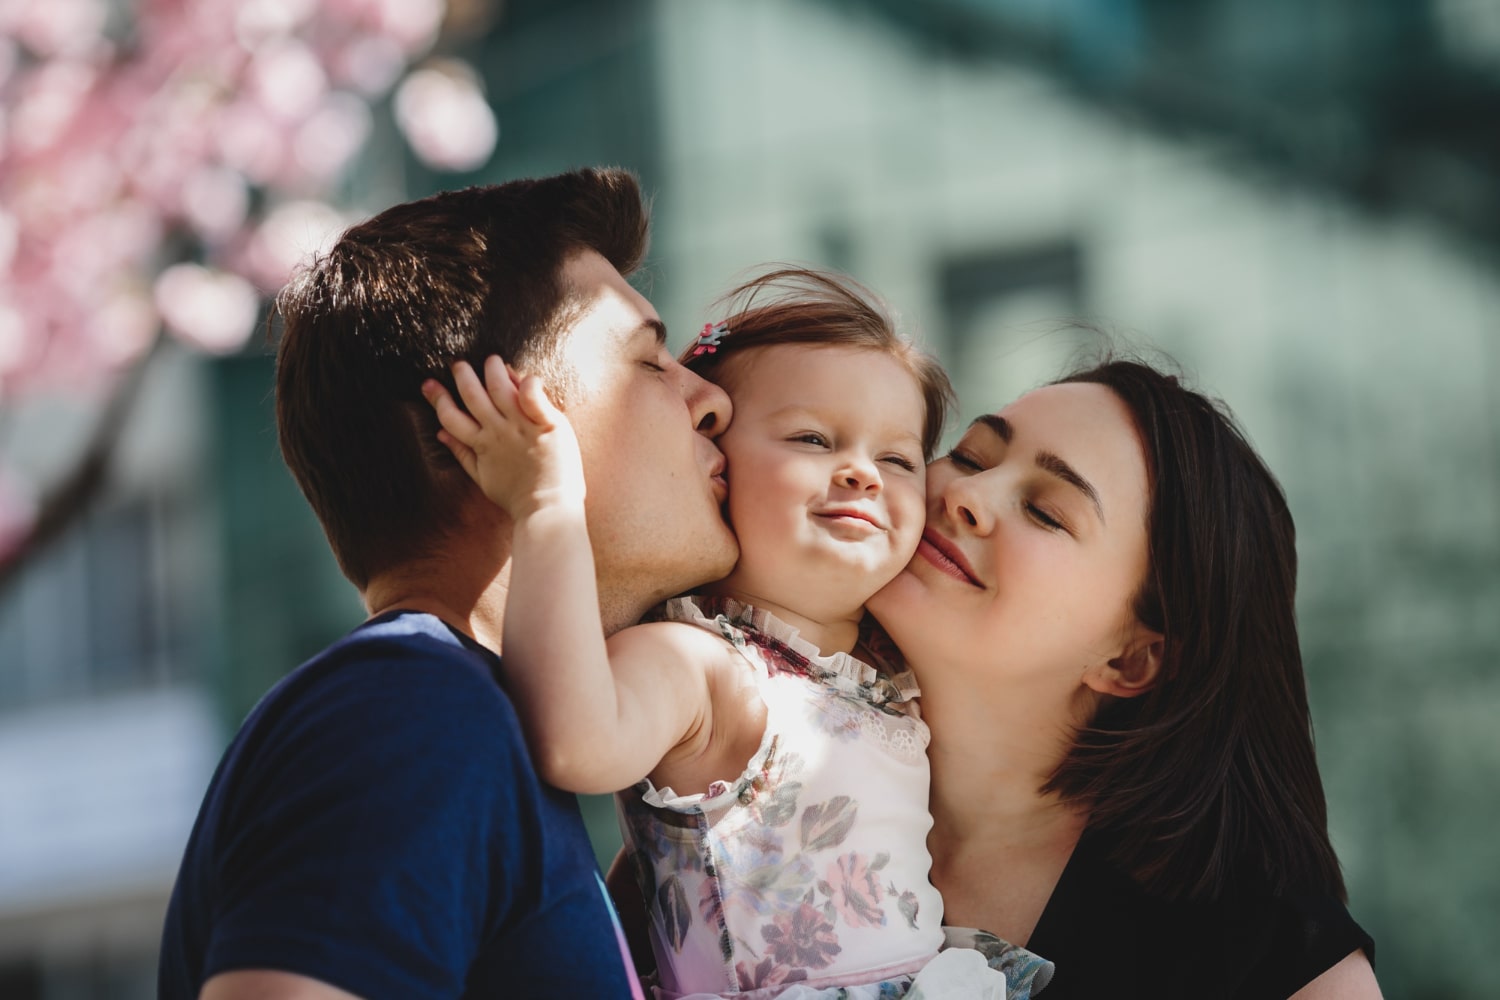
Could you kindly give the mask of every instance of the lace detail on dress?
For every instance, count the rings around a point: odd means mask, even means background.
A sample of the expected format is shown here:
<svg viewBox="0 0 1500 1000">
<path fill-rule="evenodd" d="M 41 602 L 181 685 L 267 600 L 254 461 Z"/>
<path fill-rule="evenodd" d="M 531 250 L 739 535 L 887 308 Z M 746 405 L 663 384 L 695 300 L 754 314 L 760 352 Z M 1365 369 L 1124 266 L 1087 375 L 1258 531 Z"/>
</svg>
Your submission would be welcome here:
<svg viewBox="0 0 1500 1000">
<path fill-rule="evenodd" d="M 912 760 L 925 756 L 930 740 L 928 731 L 894 727 L 884 719 L 867 715 L 860 716 L 860 737 L 874 741 L 888 753 L 903 760 Z"/>
</svg>

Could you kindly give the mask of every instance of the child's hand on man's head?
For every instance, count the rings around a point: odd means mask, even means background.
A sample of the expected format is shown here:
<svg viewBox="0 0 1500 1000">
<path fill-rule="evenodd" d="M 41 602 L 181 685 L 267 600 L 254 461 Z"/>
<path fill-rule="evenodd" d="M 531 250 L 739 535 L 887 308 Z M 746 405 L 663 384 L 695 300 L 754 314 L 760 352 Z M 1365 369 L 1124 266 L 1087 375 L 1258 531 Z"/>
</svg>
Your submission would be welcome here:
<svg viewBox="0 0 1500 1000">
<path fill-rule="evenodd" d="M 456 386 L 467 411 L 460 407 L 440 382 L 430 379 L 423 383 L 422 394 L 434 408 L 442 428 L 437 435 L 487 496 L 519 522 L 540 510 L 573 507 L 581 511 L 585 493 L 581 459 L 575 435 L 565 415 L 548 400 L 539 377 L 518 374 L 494 354 L 486 359 L 483 382 L 467 362 L 460 361 L 451 366 Z"/>
</svg>

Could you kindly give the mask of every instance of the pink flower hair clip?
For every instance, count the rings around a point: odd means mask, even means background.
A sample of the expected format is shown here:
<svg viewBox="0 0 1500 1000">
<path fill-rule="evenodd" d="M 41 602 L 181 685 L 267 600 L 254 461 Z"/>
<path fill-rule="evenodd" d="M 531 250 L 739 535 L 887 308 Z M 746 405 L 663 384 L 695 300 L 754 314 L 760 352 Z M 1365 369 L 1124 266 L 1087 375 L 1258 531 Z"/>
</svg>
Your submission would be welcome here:
<svg viewBox="0 0 1500 1000">
<path fill-rule="evenodd" d="M 698 335 L 696 343 L 692 351 L 693 356 L 715 353 L 723 338 L 728 335 L 729 331 L 725 322 L 715 323 L 706 323 Z"/>
</svg>

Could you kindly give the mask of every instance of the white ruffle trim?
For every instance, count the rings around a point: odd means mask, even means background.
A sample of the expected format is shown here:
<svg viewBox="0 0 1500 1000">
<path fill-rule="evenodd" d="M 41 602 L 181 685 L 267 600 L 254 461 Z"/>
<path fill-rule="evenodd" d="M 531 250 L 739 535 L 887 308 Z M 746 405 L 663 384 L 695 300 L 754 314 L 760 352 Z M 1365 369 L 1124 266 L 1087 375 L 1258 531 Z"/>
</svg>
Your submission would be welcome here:
<svg viewBox="0 0 1500 1000">
<path fill-rule="evenodd" d="M 658 619 L 692 624 L 716 633 L 737 646 L 751 644 L 744 634 L 753 631 L 769 637 L 808 661 L 808 675 L 844 694 L 876 706 L 900 704 L 911 709 L 912 718 L 921 719 L 913 700 L 921 694 L 913 673 L 907 669 L 893 675 L 882 672 L 849 653 L 822 654 L 814 644 L 800 636 L 800 630 L 764 610 L 730 598 L 710 598 L 719 611 L 711 618 L 695 596 L 671 599 L 658 610 Z M 758 749 L 735 780 L 714 780 L 706 792 L 679 794 L 669 786 L 658 790 L 647 778 L 636 785 L 646 805 L 681 813 L 711 813 L 738 803 L 755 781 L 771 768 L 779 737 L 768 728 Z M 860 719 L 861 733 L 876 740 L 890 752 L 906 759 L 926 753 L 928 730 L 920 725 L 920 736 L 905 730 L 896 733 L 873 718 Z"/>
<path fill-rule="evenodd" d="M 769 612 L 730 598 L 709 599 L 724 608 L 718 615 L 709 618 L 696 597 L 688 596 L 669 600 L 660 611 L 662 619 L 690 623 L 723 634 L 725 624 L 734 629 L 759 632 L 786 646 L 809 663 L 809 673 L 819 679 L 828 681 L 850 694 L 860 694 L 876 705 L 909 701 L 921 695 L 914 675 L 909 669 L 887 675 L 851 654 L 842 651 L 824 655 L 812 642 L 801 637 L 799 629 L 781 620 Z"/>
</svg>

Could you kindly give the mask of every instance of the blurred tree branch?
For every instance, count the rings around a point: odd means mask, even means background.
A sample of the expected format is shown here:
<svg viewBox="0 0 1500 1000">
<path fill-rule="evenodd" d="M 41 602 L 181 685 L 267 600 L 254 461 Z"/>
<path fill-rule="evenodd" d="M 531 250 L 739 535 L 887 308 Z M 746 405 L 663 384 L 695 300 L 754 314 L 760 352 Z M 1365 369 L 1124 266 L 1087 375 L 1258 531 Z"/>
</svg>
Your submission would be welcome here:
<svg viewBox="0 0 1500 1000">
<path fill-rule="evenodd" d="M 0 554 L 0 596 L 4 595 L 31 562 L 38 558 L 84 516 L 107 482 L 112 460 L 129 415 L 139 398 L 147 370 L 165 342 L 164 335 L 158 335 L 148 350 L 120 377 L 98 415 L 88 442 L 67 473 L 43 496 L 29 530 L 14 544 Z"/>
</svg>

